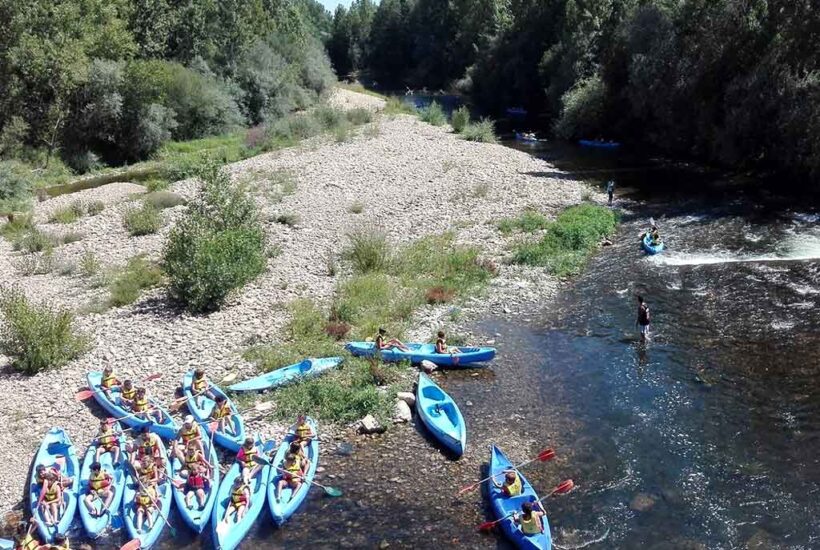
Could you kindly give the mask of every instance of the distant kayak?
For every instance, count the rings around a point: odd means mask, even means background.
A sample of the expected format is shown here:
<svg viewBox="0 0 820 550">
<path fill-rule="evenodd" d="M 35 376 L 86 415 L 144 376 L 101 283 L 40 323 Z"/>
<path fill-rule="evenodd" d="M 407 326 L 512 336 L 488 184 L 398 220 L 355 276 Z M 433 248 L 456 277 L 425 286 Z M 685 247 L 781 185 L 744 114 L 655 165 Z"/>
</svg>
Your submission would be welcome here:
<svg viewBox="0 0 820 550">
<path fill-rule="evenodd" d="M 537 143 L 538 142 L 545 142 L 548 140 L 538 138 L 533 135 L 529 135 L 518 132 L 515 132 L 515 136 L 517 140 L 525 142 Z"/>
<path fill-rule="evenodd" d="M 458 456 L 462 455 L 466 446 L 466 426 L 462 415 L 454 400 L 427 376 L 420 372 L 418 381 L 416 403 L 416 408 L 420 418 L 431 433 L 443 444 Z"/>
<path fill-rule="evenodd" d="M 56 534 L 67 534 L 75 515 L 78 503 L 79 463 L 73 443 L 64 429 L 54 427 L 47 433 L 35 457 L 29 484 L 29 499 L 32 517 L 38 519 L 38 529 L 44 543 L 52 543 Z M 75 479 L 72 485 L 63 489 L 63 507 L 56 525 L 47 526 L 39 502 L 41 486 L 37 478 L 36 467 L 43 464 L 46 468 L 54 468 L 64 477 L 71 477 Z"/>
<path fill-rule="evenodd" d="M 489 347 L 459 347 L 459 353 L 449 354 L 436 353 L 434 344 L 411 343 L 407 345 L 409 351 L 405 352 L 395 348 L 380 351 L 379 353 L 383 361 L 392 362 L 409 361 L 415 365 L 425 360 L 440 366 L 462 366 L 480 362 L 491 361 L 494 357 L 497 349 Z M 369 357 L 376 354 L 374 343 L 364 342 L 351 342 L 346 345 L 346 349 L 355 356 Z"/>
<path fill-rule="evenodd" d="M 299 363 L 284 367 L 232 385 L 227 388 L 233 392 L 262 391 L 281 386 L 307 378 L 317 376 L 335 368 L 342 363 L 343 357 L 329 357 L 318 359 L 307 359 Z"/>
<path fill-rule="evenodd" d="M 642 248 L 646 253 L 650 255 L 654 255 L 659 253 L 664 250 L 664 245 L 663 241 L 658 242 L 658 243 L 653 245 L 651 237 L 648 233 L 643 236 L 641 242 Z"/>
<path fill-rule="evenodd" d="M 579 140 L 579 144 L 584 147 L 596 148 L 615 149 L 620 147 L 622 145 L 620 143 L 612 141 L 588 140 Z"/>
<path fill-rule="evenodd" d="M 528 114 L 527 110 L 522 107 L 511 107 L 506 109 L 506 113 L 511 116 L 525 116 Z"/>
</svg>

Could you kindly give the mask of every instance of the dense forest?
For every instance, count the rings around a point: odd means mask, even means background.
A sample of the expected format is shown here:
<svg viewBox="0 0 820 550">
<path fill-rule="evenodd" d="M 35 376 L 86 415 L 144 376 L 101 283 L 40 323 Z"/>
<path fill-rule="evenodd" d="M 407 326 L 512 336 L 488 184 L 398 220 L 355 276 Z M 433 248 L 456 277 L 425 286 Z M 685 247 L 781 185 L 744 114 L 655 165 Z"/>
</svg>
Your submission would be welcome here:
<svg viewBox="0 0 820 550">
<path fill-rule="evenodd" d="M 815 0 L 384 0 L 355 0 L 349 9 L 339 8 L 334 15 L 328 50 L 338 75 L 367 75 L 383 89 L 442 88 L 469 94 L 478 108 L 500 116 L 508 106 L 522 106 L 541 117 L 560 137 L 601 137 L 648 145 L 672 155 L 698 158 L 740 168 L 772 168 L 820 180 L 820 9 Z"/>
</svg>

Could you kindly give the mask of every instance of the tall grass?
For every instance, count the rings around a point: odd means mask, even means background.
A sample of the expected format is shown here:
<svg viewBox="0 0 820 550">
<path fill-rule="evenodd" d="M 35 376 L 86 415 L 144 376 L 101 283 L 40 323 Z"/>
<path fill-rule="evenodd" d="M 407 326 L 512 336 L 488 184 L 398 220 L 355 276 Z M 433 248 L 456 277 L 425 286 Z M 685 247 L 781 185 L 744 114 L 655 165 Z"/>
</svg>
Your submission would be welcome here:
<svg viewBox="0 0 820 550">
<path fill-rule="evenodd" d="M 464 129 L 470 122 L 470 116 L 469 109 L 465 106 L 461 106 L 451 114 L 451 125 L 456 133 L 461 133 Z"/>
<path fill-rule="evenodd" d="M 508 234 L 516 230 L 528 233 L 532 233 L 536 231 L 544 229 L 548 226 L 549 222 L 545 216 L 534 210 L 527 210 L 515 218 L 507 218 L 500 220 L 497 224 L 498 229 L 503 233 Z"/>
<path fill-rule="evenodd" d="M 391 260 L 391 252 L 387 237 L 383 231 L 367 227 L 362 227 L 348 234 L 349 246 L 343 251 L 343 257 L 348 260 L 356 272 L 362 274 L 386 269 Z"/>
<path fill-rule="evenodd" d="M 132 236 L 142 236 L 155 233 L 162 227 L 163 223 L 162 216 L 159 210 L 151 203 L 145 202 L 142 206 L 129 208 L 125 213 L 123 217 L 123 224 L 128 233 Z"/>
<path fill-rule="evenodd" d="M 110 283 L 109 288 L 110 293 L 109 304 L 115 307 L 127 305 L 136 301 L 143 290 L 158 286 L 162 279 L 162 272 L 159 266 L 146 259 L 143 254 L 130 259 L 124 269 L 115 274 Z"/>
<path fill-rule="evenodd" d="M 439 103 L 434 101 L 427 106 L 423 108 L 419 111 L 419 118 L 423 121 L 435 126 L 441 126 L 447 123 L 447 117 L 443 109 Z"/>
<path fill-rule="evenodd" d="M 410 115 L 417 114 L 417 110 L 412 106 L 408 104 L 400 98 L 395 96 L 388 97 L 388 99 L 382 112 L 388 116 L 392 116 L 406 114 Z"/>
<path fill-rule="evenodd" d="M 461 134 L 465 140 L 486 143 L 497 143 L 498 139 L 495 133 L 494 124 L 492 120 L 484 118 L 477 122 L 472 122 L 468 124 L 462 129 Z"/>
</svg>

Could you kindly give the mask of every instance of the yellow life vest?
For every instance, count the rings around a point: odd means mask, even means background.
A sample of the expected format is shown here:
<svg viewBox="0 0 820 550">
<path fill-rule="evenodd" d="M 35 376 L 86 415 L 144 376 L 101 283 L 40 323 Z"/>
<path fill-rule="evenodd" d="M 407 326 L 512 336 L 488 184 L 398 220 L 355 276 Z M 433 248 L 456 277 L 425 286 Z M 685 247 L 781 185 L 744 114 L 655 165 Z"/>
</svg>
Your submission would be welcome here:
<svg viewBox="0 0 820 550">
<path fill-rule="evenodd" d="M 20 550 L 36 550 L 40 547 L 40 543 L 36 540 L 32 534 L 27 534 L 24 539 L 20 542 L 19 547 Z"/>
<path fill-rule="evenodd" d="M 135 399 L 133 402 L 133 408 L 135 412 L 143 412 L 149 409 L 149 402 L 147 398 L 143 397 L 142 399 Z"/>
<path fill-rule="evenodd" d="M 183 444 L 186 444 L 190 441 L 197 438 L 199 435 L 199 431 L 195 425 L 189 430 L 181 430 L 180 434 Z"/>
<path fill-rule="evenodd" d="M 247 504 L 247 498 L 246 500 L 245 490 L 247 487 L 244 483 L 238 487 L 233 489 L 231 493 L 231 500 L 235 507 L 240 504 Z"/>
<path fill-rule="evenodd" d="M 124 399 L 131 401 L 134 399 L 136 392 L 136 388 L 132 386 L 130 390 L 123 387 L 121 389 L 121 397 Z"/>
<path fill-rule="evenodd" d="M 96 474 L 92 473 L 89 478 L 89 485 L 91 489 L 96 490 L 102 489 L 106 488 L 110 486 L 110 481 L 102 470 Z"/>
<path fill-rule="evenodd" d="M 310 426 L 306 423 L 299 425 L 296 429 L 296 435 L 301 439 L 305 439 L 310 437 L 312 431 Z"/>
<path fill-rule="evenodd" d="M 137 496 L 136 500 L 138 505 L 145 507 L 147 507 L 153 504 L 153 498 L 149 491 L 149 493 L 140 492 Z"/>
<path fill-rule="evenodd" d="M 197 394 L 203 391 L 207 388 L 208 384 L 207 378 L 204 376 L 200 378 L 193 377 L 192 386 L 193 393 Z"/>
<path fill-rule="evenodd" d="M 116 377 L 117 376 L 113 375 L 107 376 L 103 376 L 101 383 L 101 386 L 106 389 L 110 389 L 115 386 L 119 384 L 119 382 Z"/>
<path fill-rule="evenodd" d="M 288 465 L 286 461 L 284 467 L 285 471 L 293 475 L 299 476 L 301 470 L 301 466 L 299 460 L 295 460 L 292 464 Z"/>
<path fill-rule="evenodd" d="M 117 435 L 113 433 L 113 431 L 106 429 L 104 432 L 103 430 L 98 438 L 99 443 L 104 447 L 108 448 L 114 445 L 117 441 Z"/>
<path fill-rule="evenodd" d="M 522 514 L 519 519 L 522 532 L 527 535 L 541 534 L 542 530 L 534 513 L 532 512 L 528 521 Z"/>
<path fill-rule="evenodd" d="M 141 449 L 142 453 L 150 456 L 154 456 L 154 452 L 157 446 L 156 442 L 152 434 L 146 434 L 143 439 L 141 445 Z"/>
<path fill-rule="evenodd" d="M 59 495 L 58 481 L 54 481 L 49 487 L 45 494 L 44 499 L 45 502 L 49 503 L 53 502 L 57 500 Z"/>
<path fill-rule="evenodd" d="M 219 420 L 223 418 L 230 417 L 232 414 L 231 408 L 229 402 L 226 400 L 222 405 L 213 409 L 212 415 L 214 419 Z"/>
<path fill-rule="evenodd" d="M 243 454 L 241 460 L 247 468 L 252 468 L 255 464 L 255 459 L 258 455 L 258 451 L 255 445 L 250 451 L 242 447 L 241 449 Z"/>
<path fill-rule="evenodd" d="M 506 489 L 507 496 L 512 497 L 520 495 L 522 491 L 522 485 L 520 477 L 516 473 L 516 478 L 514 482 L 508 485 L 506 483 L 504 486 Z"/>
<path fill-rule="evenodd" d="M 194 467 L 201 463 L 201 454 L 197 451 L 195 451 L 192 456 L 186 452 L 185 459 L 186 469 L 192 472 Z"/>
<path fill-rule="evenodd" d="M 153 479 L 155 475 L 155 467 L 153 463 L 151 463 L 147 466 L 141 466 L 140 476 L 144 478 Z"/>
</svg>

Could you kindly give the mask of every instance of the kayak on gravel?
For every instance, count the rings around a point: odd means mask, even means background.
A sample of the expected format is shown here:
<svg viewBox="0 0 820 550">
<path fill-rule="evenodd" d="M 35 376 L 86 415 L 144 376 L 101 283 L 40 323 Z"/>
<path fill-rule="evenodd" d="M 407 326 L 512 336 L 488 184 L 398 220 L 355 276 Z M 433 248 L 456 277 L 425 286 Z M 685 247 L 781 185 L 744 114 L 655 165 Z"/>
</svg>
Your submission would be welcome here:
<svg viewBox="0 0 820 550">
<path fill-rule="evenodd" d="M 318 376 L 339 366 L 343 362 L 343 357 L 328 357 L 316 359 L 311 358 L 295 364 L 284 367 L 232 385 L 227 388 L 231 391 L 239 392 L 262 391 L 286 385 L 306 378 Z"/>
<path fill-rule="evenodd" d="M 664 245 L 663 241 L 659 241 L 653 244 L 651 235 L 647 232 L 642 238 L 641 243 L 643 249 L 647 254 L 652 255 L 658 254 L 664 250 Z"/>
<path fill-rule="evenodd" d="M 452 367 L 470 365 L 476 363 L 489 361 L 493 359 L 496 353 L 496 349 L 491 347 L 459 347 L 459 353 L 436 353 L 434 344 L 411 343 L 405 346 L 410 350 L 405 352 L 395 347 L 378 352 L 384 362 L 392 362 L 409 361 L 415 365 L 425 360 L 429 361 L 439 366 L 448 366 Z M 351 342 L 346 345 L 346 349 L 354 356 L 370 357 L 377 354 L 374 344 L 369 342 Z"/>
<path fill-rule="evenodd" d="M 417 387 L 416 407 L 418 414 L 427 428 L 437 439 L 458 456 L 462 455 L 466 447 L 466 426 L 462 415 L 454 400 L 428 377 L 420 372 Z"/>
<path fill-rule="evenodd" d="M 100 472 L 110 476 L 110 486 L 100 480 L 91 480 L 91 465 L 97 461 L 97 450 L 104 442 L 98 439 L 92 442 L 85 454 L 80 472 L 79 505 L 81 519 L 86 532 L 90 538 L 95 539 L 110 525 L 113 517 L 119 514 L 124 493 L 126 472 L 125 459 L 126 439 L 118 422 L 112 425 L 112 433 L 106 437 L 114 438 L 120 450 L 118 461 L 114 463 L 112 453 L 107 451 L 102 453 L 99 458 Z M 92 501 L 93 515 L 85 501 L 92 491 L 97 491 L 107 488 L 112 492 L 112 497 L 107 510 L 103 510 L 106 497 L 99 492 Z"/>
<path fill-rule="evenodd" d="M 149 400 L 151 407 L 161 413 L 161 422 L 156 422 L 152 420 L 144 420 L 136 416 L 131 410 L 127 409 L 120 404 L 120 389 L 116 387 L 109 390 L 112 396 L 111 400 L 101 388 L 102 373 L 98 371 L 88 372 L 87 379 L 89 387 L 93 392 L 96 400 L 110 415 L 138 431 L 142 426 L 148 426 L 150 430 L 165 439 L 174 439 L 179 427 L 167 411 L 154 399 Z"/>
<path fill-rule="evenodd" d="M 38 522 L 38 530 L 44 544 L 52 543 L 57 534 L 67 534 L 75 515 L 78 502 L 78 475 L 80 471 L 79 464 L 74 445 L 65 430 L 54 426 L 45 436 L 35 456 L 29 486 L 29 498 L 31 514 Z M 56 493 L 41 495 L 42 486 L 38 478 L 37 467 L 43 465 L 46 472 L 53 471 L 58 473 L 63 487 L 62 492 L 63 505 L 56 523 L 52 525 L 47 525 L 40 504 L 40 497 L 43 496 L 43 502 L 48 502 L 52 498 L 58 498 Z M 73 478 L 73 484 L 62 483 L 63 478 Z"/>
<path fill-rule="evenodd" d="M 210 519 L 217 495 L 220 476 L 219 463 L 216 449 L 203 428 L 199 425 L 200 435 L 205 453 L 205 457 L 210 467 L 210 471 L 203 476 L 208 480 L 202 488 L 205 494 L 204 503 L 200 503 L 193 487 L 189 486 L 187 480 L 176 476 L 185 468 L 175 453 L 171 461 L 172 475 L 174 479 L 173 488 L 173 498 L 180 515 L 185 523 L 195 532 L 202 533 Z M 190 499 L 185 499 L 188 491 L 194 491 Z M 190 477 L 190 469 L 187 473 Z"/>
<path fill-rule="evenodd" d="M 140 543 L 139 550 L 147 550 L 156 543 L 165 526 L 170 511 L 172 498 L 169 478 L 167 474 L 155 487 L 156 500 L 158 505 L 151 508 L 152 523 L 150 528 L 147 518 L 143 518 L 142 528 L 137 531 L 137 508 L 136 497 L 140 490 L 141 486 L 135 474 L 133 465 L 129 464 L 123 497 L 123 518 L 130 539 L 138 539 Z M 159 457 L 162 463 L 162 470 L 170 476 L 170 464 L 165 446 L 162 441 L 158 441 L 159 449 Z"/>
<path fill-rule="evenodd" d="M 315 421 L 310 418 L 305 418 L 315 436 L 304 449 L 305 455 L 309 463 L 308 467 L 301 484 L 295 493 L 290 486 L 283 487 L 278 499 L 276 498 L 277 486 L 285 475 L 285 459 L 291 444 L 295 439 L 296 424 L 292 425 L 287 435 L 281 443 L 271 464 L 270 482 L 267 489 L 268 504 L 274 521 L 280 526 L 293 515 L 305 499 L 315 476 L 319 458 L 319 444 L 318 433 Z"/>
<path fill-rule="evenodd" d="M 550 550 L 552 547 L 550 527 L 546 515 L 541 517 L 543 530 L 541 533 L 529 535 L 525 534 L 512 518 L 513 513 L 521 514 L 521 505 L 526 502 L 534 502 L 538 500 L 538 496 L 533 488 L 520 471 L 517 471 L 521 484 L 521 494 L 511 497 L 505 496 L 501 489 L 491 482 L 488 486 L 488 493 L 494 515 L 499 520 L 499 524 L 505 535 L 517 548 L 531 550 Z M 500 482 L 503 481 L 505 472 L 514 468 L 512 464 L 500 449 L 493 445 L 490 454 L 490 475 Z"/>
<path fill-rule="evenodd" d="M 218 429 L 214 435 L 214 441 L 221 446 L 233 452 L 238 452 L 245 438 L 245 428 L 243 419 L 235 405 L 220 388 L 208 381 L 207 391 L 216 398 L 223 397 L 226 401 L 226 427 L 230 425 L 230 430 L 224 429 Z M 206 426 L 206 431 L 210 432 L 211 428 L 207 425 L 215 420 L 211 417 L 218 403 L 205 394 L 194 396 L 192 386 L 194 375 L 193 370 L 184 374 L 182 386 L 189 410 L 198 422 Z"/>
</svg>

